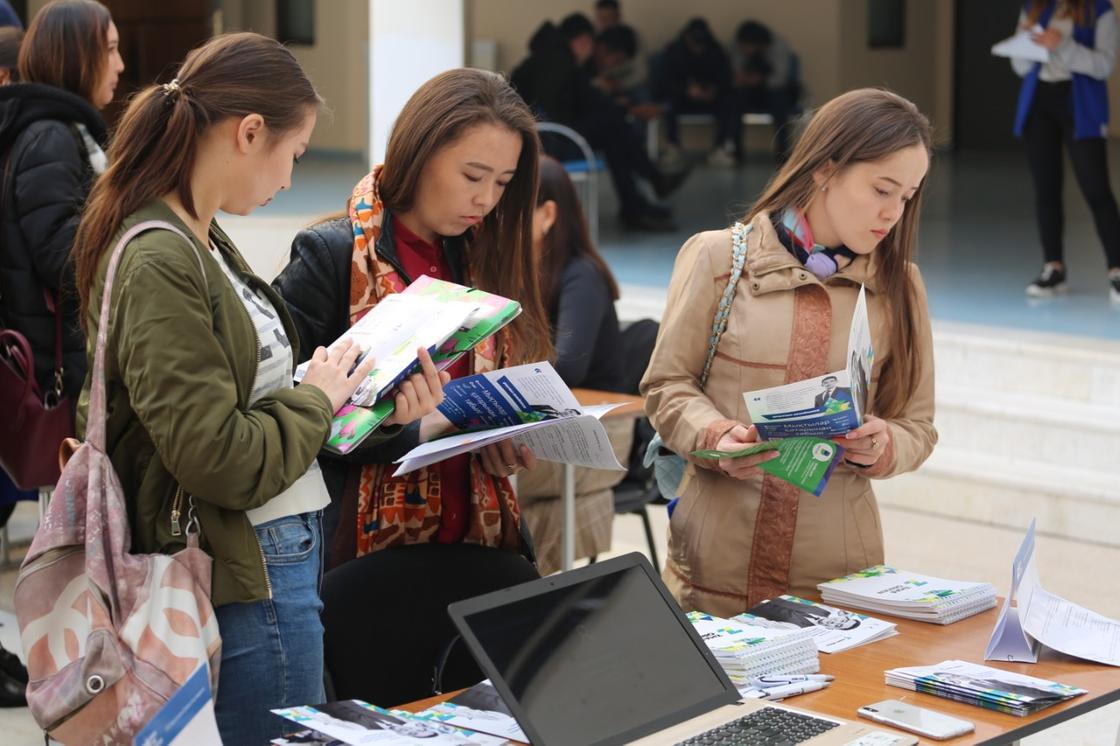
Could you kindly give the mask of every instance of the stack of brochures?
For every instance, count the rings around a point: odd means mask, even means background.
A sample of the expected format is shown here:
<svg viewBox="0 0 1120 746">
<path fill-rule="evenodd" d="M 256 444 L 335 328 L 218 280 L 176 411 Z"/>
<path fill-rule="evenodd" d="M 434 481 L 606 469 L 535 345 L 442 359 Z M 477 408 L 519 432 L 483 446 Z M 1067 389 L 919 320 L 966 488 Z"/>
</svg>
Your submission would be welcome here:
<svg viewBox="0 0 1120 746">
<path fill-rule="evenodd" d="M 824 602 L 938 624 L 949 624 L 994 607 L 996 603 L 995 591 L 991 584 L 943 579 L 897 569 L 882 564 L 817 585 Z"/>
<path fill-rule="evenodd" d="M 819 651 L 823 653 L 836 653 L 897 635 L 896 624 L 793 596 L 783 595 L 762 602 L 736 618 L 757 626 L 790 629 L 805 629 L 809 631 Z"/>
<path fill-rule="evenodd" d="M 888 685 L 931 694 L 1019 716 L 1025 716 L 1072 697 L 1084 694 L 1087 690 L 1051 681 L 958 660 L 949 660 L 936 665 L 893 669 L 885 672 L 885 680 Z"/>
<path fill-rule="evenodd" d="M 750 679 L 771 674 L 811 674 L 819 671 L 819 657 L 810 629 L 785 629 L 755 626 L 741 617 L 726 619 L 694 611 L 688 613 L 689 620 L 734 684 L 741 690 L 753 688 Z"/>
</svg>

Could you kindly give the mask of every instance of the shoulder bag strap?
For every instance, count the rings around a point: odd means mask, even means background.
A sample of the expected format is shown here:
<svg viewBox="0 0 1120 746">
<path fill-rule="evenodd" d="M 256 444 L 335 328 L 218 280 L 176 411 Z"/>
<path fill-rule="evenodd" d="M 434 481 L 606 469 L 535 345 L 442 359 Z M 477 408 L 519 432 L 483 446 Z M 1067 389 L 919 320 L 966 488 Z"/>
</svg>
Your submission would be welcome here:
<svg viewBox="0 0 1120 746">
<path fill-rule="evenodd" d="M 720 339 L 726 329 L 732 301 L 744 268 L 747 250 L 746 239 L 752 227 L 738 222 L 732 227 L 732 265 L 728 282 L 719 301 L 713 322 L 709 339 L 709 346 L 705 363 L 699 383 L 701 390 L 705 388 Z"/>
<path fill-rule="evenodd" d="M 189 244 L 196 255 L 205 281 L 205 268 L 202 258 L 193 242 L 178 228 L 166 221 L 143 221 L 128 230 L 119 240 L 112 253 L 107 270 L 100 309 L 93 368 L 91 372 L 91 387 L 86 440 L 101 452 L 105 451 L 106 410 L 105 391 L 105 358 L 107 343 L 111 294 L 118 266 L 124 249 L 131 240 L 141 233 L 154 229 L 168 230 L 180 236 Z"/>
</svg>

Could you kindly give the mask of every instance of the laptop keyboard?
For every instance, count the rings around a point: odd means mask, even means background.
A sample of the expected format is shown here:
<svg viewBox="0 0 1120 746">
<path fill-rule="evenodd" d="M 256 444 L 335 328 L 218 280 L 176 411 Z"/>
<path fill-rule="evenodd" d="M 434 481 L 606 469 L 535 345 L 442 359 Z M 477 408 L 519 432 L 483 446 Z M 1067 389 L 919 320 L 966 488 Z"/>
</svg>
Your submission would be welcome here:
<svg viewBox="0 0 1120 746">
<path fill-rule="evenodd" d="M 800 743 L 838 726 L 836 722 L 777 708 L 767 707 L 683 741 L 676 746 L 710 745 L 761 746 L 781 746 Z"/>
</svg>

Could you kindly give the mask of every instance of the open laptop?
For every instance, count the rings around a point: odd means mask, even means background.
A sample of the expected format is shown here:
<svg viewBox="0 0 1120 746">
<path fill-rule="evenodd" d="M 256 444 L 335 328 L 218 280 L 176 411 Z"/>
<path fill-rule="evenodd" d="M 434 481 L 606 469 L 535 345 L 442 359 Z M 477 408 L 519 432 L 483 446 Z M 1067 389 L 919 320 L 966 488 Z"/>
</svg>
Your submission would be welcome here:
<svg viewBox="0 0 1120 746">
<path fill-rule="evenodd" d="M 643 555 L 634 553 L 449 605 L 449 614 L 483 671 L 488 675 L 534 746 L 606 746 L 614 744 L 743 743 L 805 743 L 811 746 L 873 744 L 877 746 L 912 746 L 918 739 L 758 700 L 740 700 L 740 695 Z M 715 741 L 704 734 L 717 729 L 753 729 L 758 739 Z"/>
</svg>

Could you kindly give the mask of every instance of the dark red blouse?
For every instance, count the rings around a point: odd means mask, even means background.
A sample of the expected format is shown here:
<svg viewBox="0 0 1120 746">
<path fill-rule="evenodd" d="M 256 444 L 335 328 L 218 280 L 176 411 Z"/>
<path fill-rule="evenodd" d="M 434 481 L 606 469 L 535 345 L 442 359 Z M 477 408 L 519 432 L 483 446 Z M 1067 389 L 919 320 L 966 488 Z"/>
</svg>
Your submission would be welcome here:
<svg viewBox="0 0 1120 746">
<path fill-rule="evenodd" d="M 436 471 L 439 475 L 441 506 L 441 521 L 437 541 L 441 543 L 457 543 L 467 535 L 470 487 L 469 454 L 462 454 L 432 465 L 428 468 Z M 392 224 L 394 243 L 398 258 L 407 276 L 414 280 L 422 275 L 453 282 L 452 271 L 443 254 L 442 246 L 433 245 L 409 230 L 397 217 L 393 215 Z M 453 379 L 471 375 L 469 355 L 464 355 L 447 370 Z"/>
</svg>

